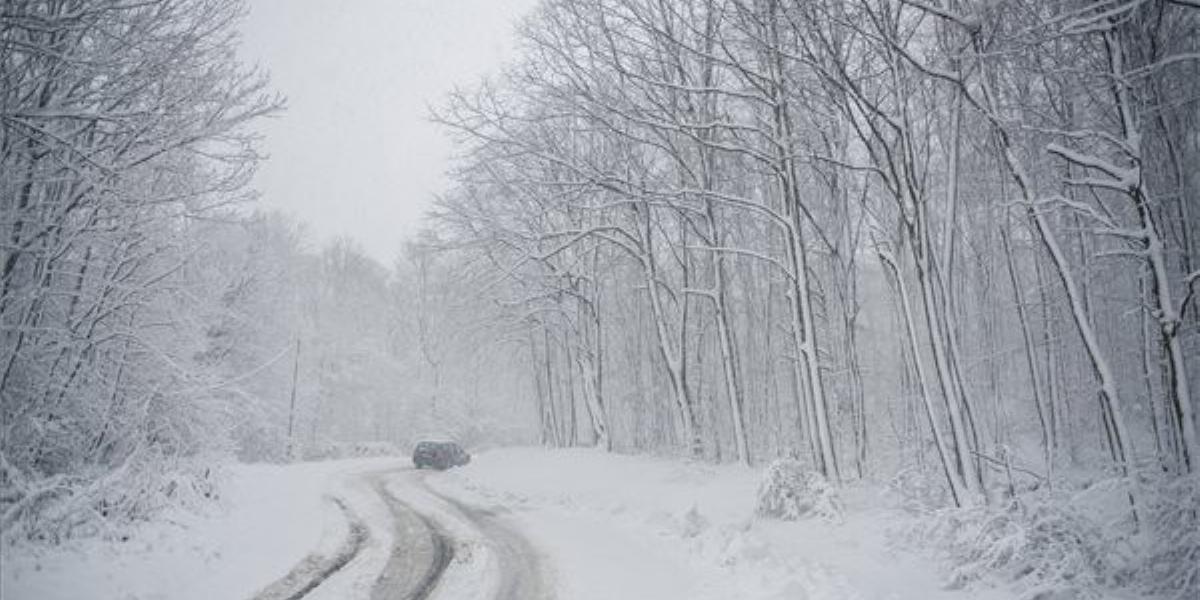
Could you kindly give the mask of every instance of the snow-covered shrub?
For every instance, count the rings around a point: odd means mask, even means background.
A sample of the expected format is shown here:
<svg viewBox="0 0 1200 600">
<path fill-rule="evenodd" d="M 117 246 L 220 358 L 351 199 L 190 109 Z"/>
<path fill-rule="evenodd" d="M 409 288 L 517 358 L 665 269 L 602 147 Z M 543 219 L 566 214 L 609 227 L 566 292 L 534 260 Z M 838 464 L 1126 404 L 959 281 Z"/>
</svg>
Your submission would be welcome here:
<svg viewBox="0 0 1200 600">
<path fill-rule="evenodd" d="M 1131 487 L 1129 478 L 1113 478 L 1087 484 L 1081 488 L 1043 489 L 1016 496 L 999 505 L 943 510 L 923 515 L 908 534 L 935 548 L 947 560 L 950 571 L 949 587 L 962 588 L 982 579 L 1010 586 L 1026 600 L 1050 600 L 1100 597 L 1108 590 L 1128 588 L 1147 564 L 1148 553 L 1137 544 L 1137 531 L 1144 531 L 1149 512 L 1142 489 Z"/>
<path fill-rule="evenodd" d="M 680 532 L 683 537 L 688 538 L 695 538 L 710 527 L 710 523 L 699 511 L 694 504 L 683 516 L 680 523 Z"/>
<path fill-rule="evenodd" d="M 396 445 L 389 442 L 375 441 L 353 442 L 337 442 L 325 440 L 303 447 L 302 456 L 304 460 L 336 460 L 356 458 L 395 456 L 400 456 L 404 454 Z"/>
<path fill-rule="evenodd" d="M 758 489 L 756 511 L 757 516 L 786 520 L 796 520 L 812 516 L 835 522 L 841 521 L 843 513 L 841 501 L 834 487 L 821 475 L 806 469 L 798 461 L 791 459 L 778 459 L 768 466 Z"/>
<path fill-rule="evenodd" d="M 1147 547 L 1142 568 L 1137 568 L 1134 576 L 1139 586 L 1151 593 L 1167 598 L 1200 598 L 1200 476 L 1192 475 L 1151 487 L 1140 495 L 1146 507 L 1147 519 Z"/>
<path fill-rule="evenodd" d="M 899 506 L 906 511 L 917 513 L 923 513 L 944 508 L 951 504 L 950 494 L 943 475 L 933 471 L 925 471 L 913 468 L 900 470 L 888 483 L 889 492 L 895 497 Z"/>
<path fill-rule="evenodd" d="M 209 505 L 218 499 L 222 470 L 215 466 L 223 459 L 214 456 L 168 457 L 151 452 L 144 452 L 133 456 L 118 468 L 111 470 L 97 468 L 34 482 L 18 482 L 25 492 L 19 501 L 0 504 L 5 522 L 3 545 L 28 541 L 55 544 L 74 537 L 97 537 L 125 540 L 131 535 L 133 525 L 154 518 L 164 510 L 172 507 L 197 510 Z M 16 472 L 6 470 L 5 479 Z"/>
<path fill-rule="evenodd" d="M 1042 490 L 1020 495 L 1001 506 L 949 509 L 923 514 L 908 531 L 903 533 L 935 548 L 949 563 L 951 587 L 963 587 L 984 579 L 1012 586 L 1025 600 L 1054 600 L 1104 597 L 1117 590 L 1161 599 L 1200 598 L 1200 476 L 1168 477 L 1142 475 L 1098 480 L 1073 489 Z"/>
<path fill-rule="evenodd" d="M 338 452 L 340 457 L 347 458 L 382 457 L 389 456 L 399 456 L 403 454 L 397 446 L 389 442 L 379 441 L 367 441 L 347 443 L 338 445 Z"/>
<path fill-rule="evenodd" d="M 980 508 L 942 511 L 933 529 L 952 564 L 951 587 L 963 587 L 986 576 L 1016 585 L 1025 598 L 1038 599 L 1091 597 L 1111 571 L 1108 559 L 1112 549 L 1096 524 L 1054 503 L 1040 503 L 1033 507 L 1014 503 L 1003 509 Z"/>
</svg>

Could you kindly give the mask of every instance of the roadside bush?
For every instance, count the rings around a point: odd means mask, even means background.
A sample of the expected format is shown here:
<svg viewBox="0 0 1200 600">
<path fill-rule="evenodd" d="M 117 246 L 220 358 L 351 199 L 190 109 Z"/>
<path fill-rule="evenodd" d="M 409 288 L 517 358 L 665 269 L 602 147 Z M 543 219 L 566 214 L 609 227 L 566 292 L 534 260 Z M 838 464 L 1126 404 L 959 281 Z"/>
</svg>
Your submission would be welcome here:
<svg viewBox="0 0 1200 600">
<path fill-rule="evenodd" d="M 961 588 L 988 576 L 1015 585 L 1024 598 L 1043 600 L 1063 598 L 1093 598 L 1113 569 L 1109 561 L 1112 549 L 1099 526 L 1067 508 L 1049 503 L 1039 503 L 1033 507 L 1014 501 L 1002 510 L 984 507 L 943 511 L 933 520 L 931 530 L 937 545 L 948 555 L 952 567 L 949 587 Z"/>
<path fill-rule="evenodd" d="M 925 513 L 943 508 L 950 504 L 950 494 L 944 478 L 940 473 L 913 468 L 900 470 L 888 483 L 888 490 L 896 500 L 899 507 L 908 512 L 917 513 Z"/>
<path fill-rule="evenodd" d="M 907 534 L 935 548 L 950 563 L 950 587 L 960 588 L 985 579 L 1014 586 L 1022 598 L 1033 600 L 1098 598 L 1113 590 L 1124 590 L 1146 596 L 1175 599 L 1200 597 L 1200 477 L 1164 478 L 1143 476 L 1131 478 L 1111 478 L 1072 490 L 1041 491 L 1018 496 L 1002 506 L 939 510 L 921 517 Z"/>
<path fill-rule="evenodd" d="M 950 563 L 949 587 L 962 588 L 982 579 L 1011 584 L 1025 600 L 1094 599 L 1118 589 L 1142 595 L 1167 599 L 1200 598 L 1200 482 L 1194 475 L 1187 478 L 1163 478 L 1145 473 L 1124 478 L 1103 479 L 1071 490 L 1039 491 L 1020 495 L 1001 506 L 940 510 L 918 518 L 906 537 L 932 547 Z"/>
<path fill-rule="evenodd" d="M 157 456 L 152 451 L 133 456 L 119 467 L 112 470 L 97 468 L 35 481 L 12 480 L 19 473 L 0 468 L 0 481 L 22 491 L 0 504 L 4 522 L 3 546 L 29 541 L 56 545 L 69 538 L 84 537 L 124 540 L 130 536 L 135 524 L 153 519 L 166 509 L 174 507 L 197 511 L 217 501 L 223 472 L 218 465 L 223 457 L 197 456 L 184 458 Z"/>
<path fill-rule="evenodd" d="M 1135 569 L 1135 577 L 1139 586 L 1148 592 L 1168 598 L 1200 598 L 1200 475 L 1190 475 L 1155 487 L 1156 493 L 1144 495 L 1147 508 L 1147 551 L 1141 554 L 1145 557 L 1144 568 Z"/>
<path fill-rule="evenodd" d="M 305 447 L 303 453 L 304 460 L 337 460 L 355 458 L 381 457 L 388 456 L 400 456 L 404 454 L 397 446 L 389 442 L 375 441 L 353 442 L 335 442 L 328 441 Z"/>
<path fill-rule="evenodd" d="M 781 459 L 773 462 L 768 466 L 758 489 L 756 511 L 757 516 L 791 521 L 814 516 L 830 521 L 841 522 L 843 513 L 841 501 L 835 489 L 822 475 L 808 470 L 795 459 Z"/>
</svg>

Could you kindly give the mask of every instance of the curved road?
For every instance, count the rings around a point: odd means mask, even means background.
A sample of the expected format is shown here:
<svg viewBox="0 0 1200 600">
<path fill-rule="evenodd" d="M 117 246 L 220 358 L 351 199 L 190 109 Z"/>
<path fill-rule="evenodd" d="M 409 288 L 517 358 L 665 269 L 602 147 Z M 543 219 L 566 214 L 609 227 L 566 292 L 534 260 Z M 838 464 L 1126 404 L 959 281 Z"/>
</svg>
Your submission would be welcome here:
<svg viewBox="0 0 1200 600">
<path fill-rule="evenodd" d="M 454 554 L 454 544 L 444 528 L 427 516 L 419 513 L 410 506 L 398 499 L 387 490 L 387 477 L 397 472 L 390 471 L 367 475 L 372 488 L 388 506 L 393 522 L 393 545 L 389 559 L 371 593 L 371 600 L 422 600 L 431 596 L 443 574 L 449 566 Z"/>
<path fill-rule="evenodd" d="M 394 542 L 385 567 L 370 592 L 370 600 L 414 600 L 437 599 L 438 586 L 445 575 L 459 566 L 455 561 L 455 547 L 463 547 L 463 540 L 457 540 L 448 532 L 453 528 L 439 520 L 449 516 L 471 530 L 473 538 L 481 541 L 494 558 L 497 569 L 496 587 L 487 597 L 491 600 L 553 600 L 552 588 L 545 570 L 531 544 L 496 511 L 473 506 L 432 490 L 425 483 L 426 473 L 406 468 L 363 474 L 364 481 L 389 509 Z M 309 556 L 284 577 L 264 589 L 253 600 L 300 600 L 352 561 L 363 549 L 371 530 L 385 525 L 365 523 L 340 501 L 334 499 L 349 521 L 350 536 L 333 556 Z M 422 512 L 390 491 L 392 485 L 401 486 L 406 498 L 410 494 L 422 496 L 423 504 L 433 504 L 437 509 Z M 476 556 L 464 556 L 461 561 L 475 560 Z"/>
<path fill-rule="evenodd" d="M 423 476 L 417 478 L 423 488 L 465 521 L 471 523 L 473 529 L 482 534 L 489 549 L 495 557 L 499 568 L 497 588 L 492 596 L 492 600 L 552 600 L 553 596 L 545 568 L 538 560 L 538 555 L 527 539 L 507 523 L 496 511 L 471 506 L 437 492 L 425 486 Z"/>
</svg>

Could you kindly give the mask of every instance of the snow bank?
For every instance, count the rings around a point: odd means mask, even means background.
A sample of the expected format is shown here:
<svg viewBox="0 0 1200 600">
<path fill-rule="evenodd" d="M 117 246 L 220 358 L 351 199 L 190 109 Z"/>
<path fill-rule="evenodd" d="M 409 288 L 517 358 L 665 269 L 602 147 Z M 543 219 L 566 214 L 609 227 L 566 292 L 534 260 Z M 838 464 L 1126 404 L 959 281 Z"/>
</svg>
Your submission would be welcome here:
<svg viewBox="0 0 1200 600">
<path fill-rule="evenodd" d="M 715 466 L 674 460 L 613 455 L 591 450 L 505 449 L 478 454 L 469 466 L 427 478 L 429 485 L 483 506 L 494 505 L 515 508 L 511 517 L 548 556 L 558 575 L 559 597 L 577 600 L 770 599 L 774 600 L 815 598 L 916 599 L 1007 598 L 1003 591 L 982 589 L 943 590 L 944 575 L 931 560 L 890 546 L 886 532 L 901 512 L 886 505 L 878 488 L 851 487 L 841 490 L 846 519 L 840 525 L 819 519 L 785 522 L 754 517 L 761 471 L 737 466 Z"/>
<path fill-rule="evenodd" d="M 395 459 L 366 459 L 283 466 L 271 465 L 243 465 L 231 467 L 221 506 L 205 514 L 176 512 L 134 531 L 130 541 L 76 540 L 66 546 L 52 549 L 4 548 L 4 559 L 0 571 L 0 589 L 5 600 L 153 599 L 206 600 L 217 598 L 247 598 L 285 574 L 311 552 L 332 552 L 345 537 L 347 525 L 343 513 L 331 504 L 330 495 L 342 493 L 346 475 L 395 465 Z"/>
</svg>

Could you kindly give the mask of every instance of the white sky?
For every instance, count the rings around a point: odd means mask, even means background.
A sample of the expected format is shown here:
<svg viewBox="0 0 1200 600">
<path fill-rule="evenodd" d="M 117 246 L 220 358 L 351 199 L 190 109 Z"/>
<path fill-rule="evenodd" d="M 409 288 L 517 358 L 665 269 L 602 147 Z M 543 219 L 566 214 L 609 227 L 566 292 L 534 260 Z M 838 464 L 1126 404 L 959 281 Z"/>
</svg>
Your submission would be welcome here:
<svg viewBox="0 0 1200 600">
<path fill-rule="evenodd" d="M 440 128 L 428 121 L 428 107 L 441 105 L 446 94 L 456 85 L 470 85 L 513 55 L 513 31 L 520 18 L 532 8 L 537 0 L 249 0 L 250 13 L 243 24 L 243 59 L 270 70 L 274 88 L 288 97 L 288 111 L 262 126 L 263 149 L 269 156 L 254 180 L 265 206 L 285 209 L 306 221 L 321 242 L 343 234 L 357 239 L 371 256 L 389 265 L 400 249 L 402 236 L 416 231 L 434 193 L 444 190 L 451 144 Z"/>
</svg>

